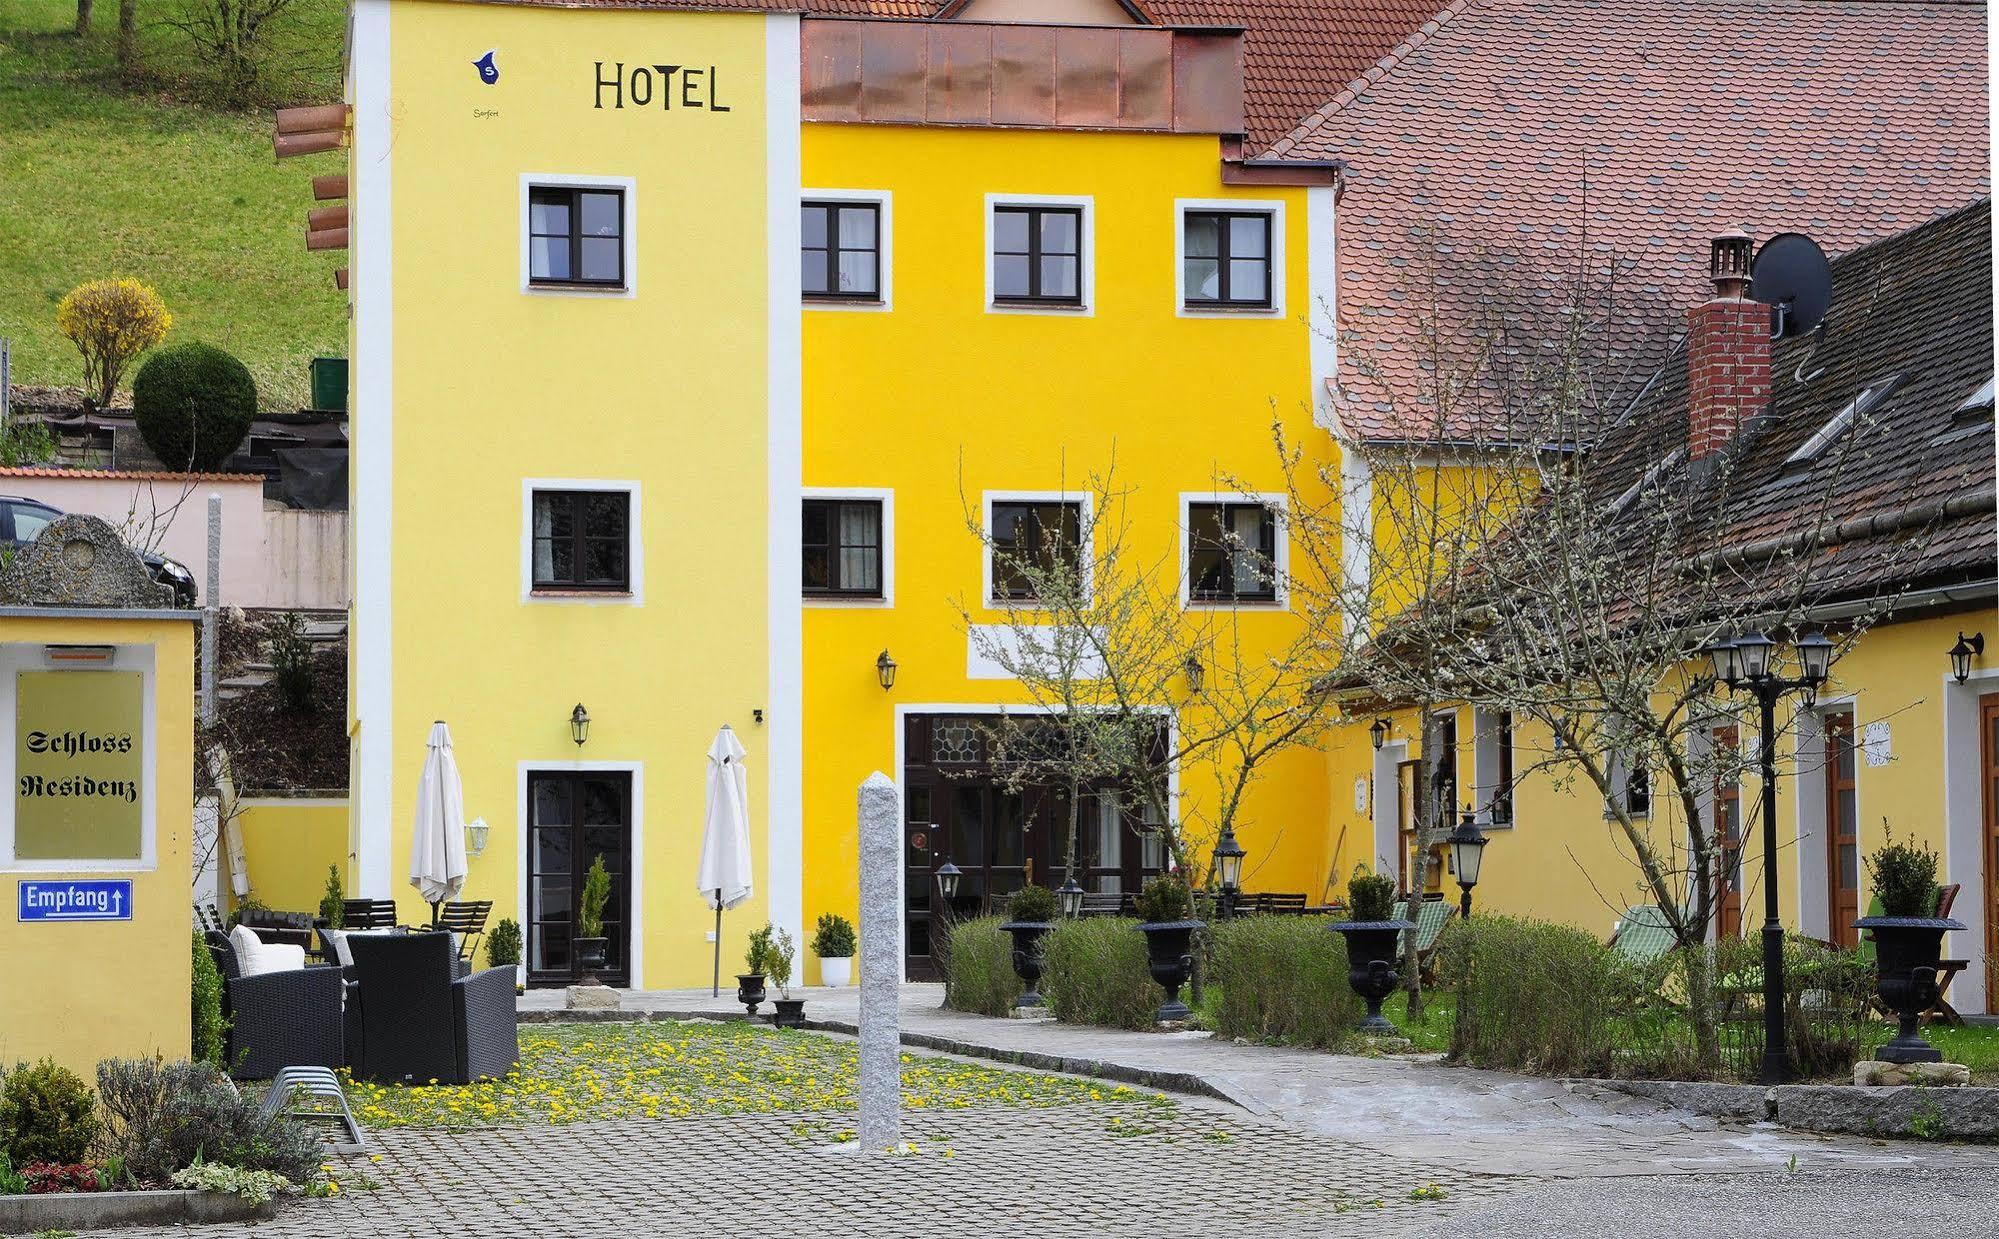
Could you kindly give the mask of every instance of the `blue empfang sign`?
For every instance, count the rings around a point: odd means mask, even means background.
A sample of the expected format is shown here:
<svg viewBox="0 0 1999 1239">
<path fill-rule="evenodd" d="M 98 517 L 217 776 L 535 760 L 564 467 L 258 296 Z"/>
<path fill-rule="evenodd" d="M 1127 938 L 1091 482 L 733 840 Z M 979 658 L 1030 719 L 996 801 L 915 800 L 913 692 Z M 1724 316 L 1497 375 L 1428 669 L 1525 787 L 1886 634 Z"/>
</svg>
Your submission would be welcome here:
<svg viewBox="0 0 1999 1239">
<path fill-rule="evenodd" d="M 128 921 L 132 919 L 132 881 L 128 879 L 98 880 L 37 880 L 21 879 L 18 890 L 18 921 L 30 922 Z"/>
</svg>

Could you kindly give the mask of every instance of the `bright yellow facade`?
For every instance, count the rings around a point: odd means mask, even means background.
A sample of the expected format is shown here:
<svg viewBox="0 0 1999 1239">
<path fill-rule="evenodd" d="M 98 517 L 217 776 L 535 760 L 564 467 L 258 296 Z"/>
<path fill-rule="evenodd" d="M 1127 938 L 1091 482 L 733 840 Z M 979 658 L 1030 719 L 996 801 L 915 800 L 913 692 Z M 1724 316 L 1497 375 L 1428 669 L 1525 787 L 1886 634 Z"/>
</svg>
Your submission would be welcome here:
<svg viewBox="0 0 1999 1239">
<path fill-rule="evenodd" d="M 351 812 L 345 799 L 308 798 L 244 797 L 235 823 L 241 834 L 247 876 L 254 896 L 270 909 L 317 910 L 324 895 L 330 868 L 338 867 L 344 892 L 348 883 L 345 857 Z"/>
<path fill-rule="evenodd" d="M 194 632 L 191 616 L 110 612 L 101 617 L 12 614 L 0 618 L 0 659 L 7 677 L 8 751 L 14 748 L 13 676 L 42 666 L 44 644 L 114 646 L 108 671 L 142 674 L 146 786 L 142 796 L 144 851 L 139 861 L 16 862 L 0 851 L 8 907 L 0 921 L 0 1062 L 31 1061 L 46 1056 L 92 1080 L 98 1061 L 110 1057 L 186 1057 L 189 1048 L 192 920 L 188 886 L 192 863 Z M 92 923 L 22 921 L 16 903 L 21 884 L 69 881 L 130 881 L 129 919 Z M 12 840 L 13 798 L 10 790 L 7 837 Z M 78 669 L 55 674 L 87 676 L 104 672 Z"/>
</svg>

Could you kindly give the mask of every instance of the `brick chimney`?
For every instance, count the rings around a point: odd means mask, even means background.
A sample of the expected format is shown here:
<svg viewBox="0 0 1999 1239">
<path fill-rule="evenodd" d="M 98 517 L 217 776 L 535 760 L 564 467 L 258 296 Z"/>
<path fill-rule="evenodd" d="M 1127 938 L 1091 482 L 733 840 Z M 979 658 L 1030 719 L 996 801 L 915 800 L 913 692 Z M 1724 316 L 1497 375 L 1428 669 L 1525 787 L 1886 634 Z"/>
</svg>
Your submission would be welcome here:
<svg viewBox="0 0 1999 1239">
<path fill-rule="evenodd" d="M 1771 396 L 1771 322 L 1769 306 L 1750 299 L 1751 237 L 1740 230 L 1729 230 L 1712 239 L 1710 276 L 1715 290 L 1711 299 L 1689 311 L 1688 349 L 1689 416 L 1688 447 L 1690 459 L 1700 460 L 1722 449 L 1750 417 L 1766 408 Z"/>
</svg>

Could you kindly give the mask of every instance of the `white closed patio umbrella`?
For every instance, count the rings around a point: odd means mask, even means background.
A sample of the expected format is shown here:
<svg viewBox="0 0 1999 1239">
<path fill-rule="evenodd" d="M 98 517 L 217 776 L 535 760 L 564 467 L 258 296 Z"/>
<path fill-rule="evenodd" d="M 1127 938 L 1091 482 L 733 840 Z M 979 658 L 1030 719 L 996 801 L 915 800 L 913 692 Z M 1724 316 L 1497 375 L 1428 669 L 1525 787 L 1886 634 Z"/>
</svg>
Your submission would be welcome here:
<svg viewBox="0 0 1999 1239">
<path fill-rule="evenodd" d="M 747 753 L 727 724 L 723 725 L 707 753 L 705 821 L 696 887 L 715 911 L 716 922 L 713 993 L 719 995 L 719 964 L 722 911 L 748 899 L 753 892 L 747 796 L 747 774 L 742 761 Z"/>
<path fill-rule="evenodd" d="M 410 881 L 432 908 L 432 925 L 436 925 L 440 903 L 456 898 L 462 891 L 467 874 L 461 782 L 447 724 L 436 720 L 429 734 L 427 752 L 419 781 L 412 835 Z"/>
</svg>

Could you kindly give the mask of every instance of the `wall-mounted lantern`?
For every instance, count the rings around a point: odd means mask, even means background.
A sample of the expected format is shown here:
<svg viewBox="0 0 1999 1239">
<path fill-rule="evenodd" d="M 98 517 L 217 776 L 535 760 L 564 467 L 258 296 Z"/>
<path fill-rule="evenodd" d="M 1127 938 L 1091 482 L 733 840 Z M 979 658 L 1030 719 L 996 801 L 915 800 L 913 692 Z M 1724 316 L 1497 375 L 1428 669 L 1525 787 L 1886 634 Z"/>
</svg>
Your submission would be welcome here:
<svg viewBox="0 0 1999 1239">
<path fill-rule="evenodd" d="M 467 849 L 469 854 L 476 857 L 483 854 L 489 839 L 490 828 L 483 818 L 475 818 L 467 827 Z"/>
<path fill-rule="evenodd" d="M 896 679 L 898 665 L 885 647 L 879 655 L 875 664 L 879 684 L 884 691 L 892 689 Z"/>
<path fill-rule="evenodd" d="M 1368 728 L 1373 748 L 1378 751 L 1382 749 L 1391 728 L 1390 720 L 1385 717 L 1377 717 Z"/>
<path fill-rule="evenodd" d="M 1956 642 L 1949 651 L 1953 677 L 1958 684 L 1967 683 L 1974 658 L 1983 654 L 1985 642 L 1982 632 L 1973 634 L 1968 638 L 1960 630 Z"/>
<path fill-rule="evenodd" d="M 587 741 L 591 719 L 583 704 L 579 702 L 574 708 L 569 720 L 572 738 L 576 745 L 581 746 Z"/>
<path fill-rule="evenodd" d="M 1198 656 L 1190 654 L 1185 661 L 1183 669 L 1190 692 L 1197 695 L 1203 691 L 1205 669 Z"/>
</svg>

